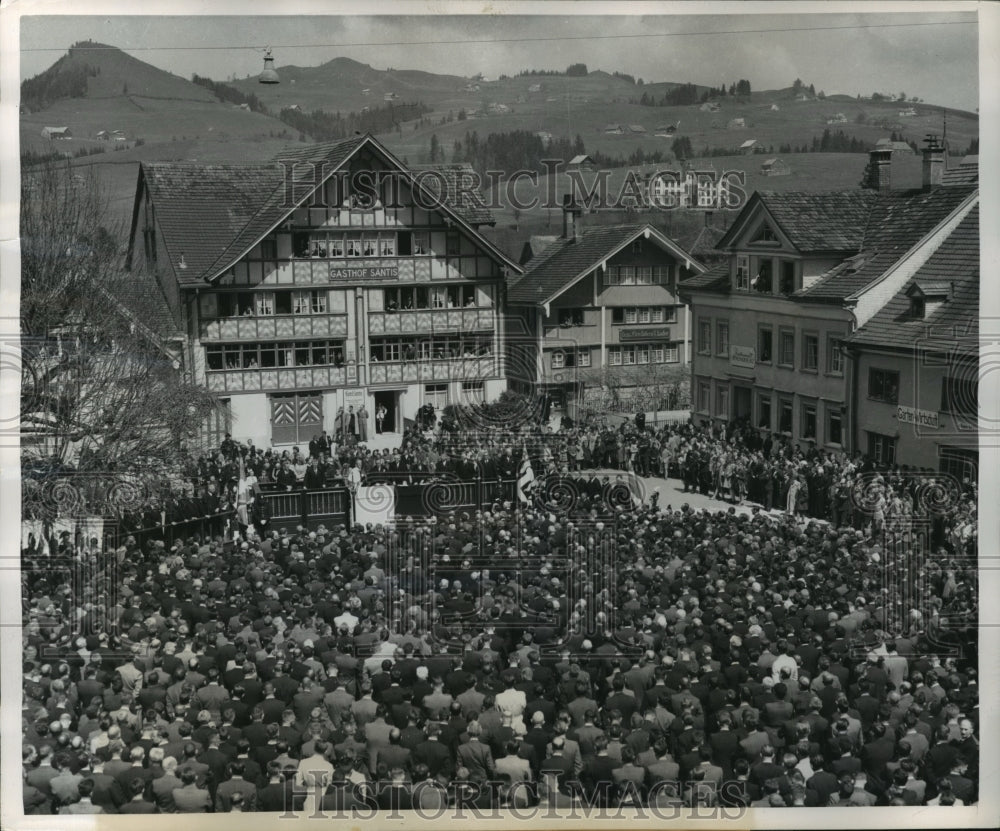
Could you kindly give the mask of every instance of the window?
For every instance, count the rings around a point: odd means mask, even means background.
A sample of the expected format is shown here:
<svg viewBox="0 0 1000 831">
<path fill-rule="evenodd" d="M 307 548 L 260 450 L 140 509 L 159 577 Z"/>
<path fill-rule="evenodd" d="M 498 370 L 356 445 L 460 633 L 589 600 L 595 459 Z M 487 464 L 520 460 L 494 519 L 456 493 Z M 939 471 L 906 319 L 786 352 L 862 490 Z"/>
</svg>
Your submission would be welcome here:
<svg viewBox="0 0 1000 831">
<path fill-rule="evenodd" d="M 786 295 L 794 293 L 796 289 L 796 264 L 794 261 L 784 260 L 781 262 L 780 285 L 779 284 L 780 293 Z"/>
<path fill-rule="evenodd" d="M 206 347 L 206 369 L 210 371 L 269 368 L 343 365 L 343 341 L 322 340 L 318 341 L 301 341 L 278 343 L 272 342 L 211 345 Z"/>
<path fill-rule="evenodd" d="M 970 367 L 968 375 L 973 377 L 959 377 L 947 376 L 942 379 L 941 411 L 974 417 L 978 417 L 978 382 L 975 375 L 977 371 L 975 367 Z"/>
<path fill-rule="evenodd" d="M 394 234 L 379 234 L 379 256 L 385 257 L 396 256 L 396 238 Z"/>
<path fill-rule="evenodd" d="M 773 275 L 773 262 L 769 259 L 763 259 L 758 262 L 757 274 L 751 282 L 751 286 L 759 293 L 763 293 L 768 294 L 772 293 Z"/>
<path fill-rule="evenodd" d="M 719 386 L 717 389 L 717 406 L 716 415 L 722 418 L 728 419 L 729 415 L 729 390 L 728 386 Z"/>
<path fill-rule="evenodd" d="M 345 240 L 345 249 L 347 257 L 361 257 L 363 254 L 362 240 L 359 238 L 350 238 L 350 237 Z"/>
<path fill-rule="evenodd" d="M 311 313 L 311 291 L 296 291 L 292 293 L 292 313 L 298 315 Z"/>
<path fill-rule="evenodd" d="M 610 347 L 608 353 L 609 363 L 614 366 L 621 366 L 623 361 L 621 349 L 617 347 Z"/>
<path fill-rule="evenodd" d="M 770 326 L 761 326 L 758 330 L 758 350 L 757 360 L 762 363 L 771 363 L 773 359 L 773 332 Z"/>
<path fill-rule="evenodd" d="M 800 431 L 802 439 L 810 439 L 815 440 L 817 437 L 817 412 L 815 404 L 804 403 L 802 407 L 802 420 L 800 426 Z"/>
<path fill-rule="evenodd" d="M 577 365 L 581 367 L 591 367 L 591 354 L 590 349 L 584 348 L 577 351 Z"/>
<path fill-rule="evenodd" d="M 843 342 L 840 338 L 832 337 L 828 340 L 828 354 L 827 367 L 828 373 L 838 375 L 843 373 L 843 361 L 842 348 Z"/>
<path fill-rule="evenodd" d="M 699 321 L 698 338 L 698 353 L 704 355 L 711 355 L 711 321 L 703 319 Z"/>
<path fill-rule="evenodd" d="M 868 454 L 878 465 L 885 466 L 890 466 L 895 464 L 896 452 L 896 441 L 895 437 L 880 434 L 868 431 L 867 433 Z"/>
<path fill-rule="evenodd" d="M 637 285 L 651 285 L 653 282 L 653 278 L 652 267 L 646 266 L 636 267 Z"/>
<path fill-rule="evenodd" d="M 650 323 L 650 308 L 640 308 L 638 311 L 638 322 L 644 324 Z"/>
<path fill-rule="evenodd" d="M 461 386 L 462 398 L 464 403 L 484 403 L 484 381 L 463 381 Z"/>
<path fill-rule="evenodd" d="M 780 341 L 779 364 L 790 367 L 794 367 L 795 361 L 795 334 L 793 330 L 780 330 Z"/>
<path fill-rule="evenodd" d="M 635 324 L 638 319 L 638 310 L 635 308 L 626 308 L 625 311 L 625 324 Z"/>
<path fill-rule="evenodd" d="M 625 365 L 635 365 L 635 348 L 632 346 L 622 347 L 623 356 Z"/>
<path fill-rule="evenodd" d="M 718 321 L 717 324 L 716 354 L 719 356 L 728 357 L 729 351 L 729 327 L 727 321 Z"/>
<path fill-rule="evenodd" d="M 579 326 L 584 324 L 584 313 L 582 309 L 559 309 L 558 316 L 559 325 L 563 327 Z"/>
<path fill-rule="evenodd" d="M 324 314 L 327 310 L 327 295 L 326 291 L 312 291 L 310 294 L 310 309 L 312 314 Z"/>
<path fill-rule="evenodd" d="M 783 399 L 779 405 L 779 417 L 778 432 L 791 434 L 793 423 L 793 406 L 791 400 Z"/>
<path fill-rule="evenodd" d="M 913 296 L 910 301 L 910 306 L 911 316 L 918 319 L 923 319 L 925 316 L 925 302 L 923 297 Z"/>
<path fill-rule="evenodd" d="M 737 255 L 736 262 L 736 286 L 737 290 L 748 291 L 750 286 L 749 279 L 749 257 L 746 255 Z"/>
<path fill-rule="evenodd" d="M 939 468 L 941 472 L 955 477 L 959 482 L 976 483 L 978 479 L 978 451 L 966 448 L 944 446 L 940 448 Z"/>
<path fill-rule="evenodd" d="M 449 401 L 448 394 L 448 384 L 430 384 L 424 386 L 424 398 L 425 402 L 433 405 L 436 409 L 440 409 L 448 405 Z"/>
<path fill-rule="evenodd" d="M 827 443 L 841 445 L 843 444 L 843 438 L 842 431 L 843 427 L 840 406 L 829 402 L 826 406 L 826 416 L 827 414 L 826 429 Z"/>
<path fill-rule="evenodd" d="M 698 386 L 698 402 L 699 410 L 704 413 L 709 413 L 710 405 L 710 385 L 708 381 L 699 381 Z"/>
<path fill-rule="evenodd" d="M 803 334 L 803 369 L 809 371 L 816 371 L 818 368 L 818 336 L 810 334 Z"/>
<path fill-rule="evenodd" d="M 621 285 L 635 285 L 636 281 L 635 270 L 635 266 L 620 266 L 621 276 Z"/>
<path fill-rule="evenodd" d="M 458 256 L 461 251 L 461 242 L 460 235 L 456 232 L 446 232 L 446 256 Z"/>
<path fill-rule="evenodd" d="M 257 316 L 269 316 L 274 314 L 274 292 L 258 292 L 256 295 L 256 303 L 255 307 Z"/>
<path fill-rule="evenodd" d="M 619 266 L 610 266 L 605 270 L 604 279 L 604 286 L 615 286 L 621 284 L 621 274 Z"/>
<path fill-rule="evenodd" d="M 639 364 L 648 364 L 650 351 L 648 345 L 643 344 L 635 347 L 636 355 L 636 362 Z"/>
<path fill-rule="evenodd" d="M 895 371 L 884 370 L 875 368 L 869 368 L 868 399 L 894 405 L 898 404 L 899 380 L 899 373 Z"/>
<path fill-rule="evenodd" d="M 671 345 L 667 345 L 664 349 L 663 362 L 670 363 L 676 363 L 680 361 L 679 348 L 676 344 Z"/>
<path fill-rule="evenodd" d="M 277 260 L 277 243 L 275 239 L 266 239 L 261 241 L 261 253 L 260 255 L 262 260 Z"/>
<path fill-rule="evenodd" d="M 206 446 L 218 449 L 227 434 L 232 434 L 232 414 L 231 399 L 219 399 L 219 407 L 209 413 L 203 431 L 203 439 Z"/>
<path fill-rule="evenodd" d="M 758 413 L 757 424 L 758 428 L 762 428 L 771 429 L 771 400 L 770 396 L 761 394 L 758 398 Z"/>
<path fill-rule="evenodd" d="M 565 365 L 566 354 L 561 350 L 557 350 L 552 353 L 551 363 L 552 369 L 558 369 L 563 368 Z"/>
<path fill-rule="evenodd" d="M 412 255 L 428 255 L 431 253 L 430 242 L 430 236 L 429 232 L 413 232 L 412 237 Z"/>
</svg>

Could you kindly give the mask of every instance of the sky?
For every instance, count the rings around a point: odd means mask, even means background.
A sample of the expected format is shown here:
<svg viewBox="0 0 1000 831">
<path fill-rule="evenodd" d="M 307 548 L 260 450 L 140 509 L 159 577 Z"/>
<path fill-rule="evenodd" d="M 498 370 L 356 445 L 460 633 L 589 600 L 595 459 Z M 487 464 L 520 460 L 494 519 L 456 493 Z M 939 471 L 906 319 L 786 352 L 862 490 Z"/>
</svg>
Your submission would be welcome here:
<svg viewBox="0 0 1000 831">
<path fill-rule="evenodd" d="M 260 72 L 265 45 L 273 48 L 276 65 L 314 66 L 343 55 L 379 68 L 417 69 L 461 76 L 511 74 L 527 68 L 564 70 L 570 63 L 585 62 L 589 69 L 625 72 L 648 81 L 668 81 L 718 85 L 747 77 L 755 90 L 788 87 L 797 77 L 828 93 L 869 94 L 873 91 L 904 93 L 927 101 L 975 111 L 979 107 L 978 30 L 974 11 L 857 14 L 827 13 L 830 6 L 815 4 L 820 13 L 775 14 L 639 15 L 622 12 L 676 7 L 665 5 L 619 4 L 616 14 L 524 14 L 528 9 L 580 11 L 582 4 L 497 4 L 516 13 L 468 15 L 446 14 L 231 16 L 30 15 L 30 3 L 21 12 L 21 79 L 44 71 L 76 41 L 90 39 L 116 46 L 153 65 L 187 78 L 194 72 L 220 81 Z M 215 1 L 196 5 L 211 12 L 229 10 Z M 439 2 L 427 4 L 434 10 L 459 8 Z M 38 8 L 81 8 L 43 2 Z M 262 8 L 246 1 L 239 8 Z M 271 9 L 289 8 L 276 0 Z M 766 11 L 781 4 L 763 4 Z"/>
</svg>

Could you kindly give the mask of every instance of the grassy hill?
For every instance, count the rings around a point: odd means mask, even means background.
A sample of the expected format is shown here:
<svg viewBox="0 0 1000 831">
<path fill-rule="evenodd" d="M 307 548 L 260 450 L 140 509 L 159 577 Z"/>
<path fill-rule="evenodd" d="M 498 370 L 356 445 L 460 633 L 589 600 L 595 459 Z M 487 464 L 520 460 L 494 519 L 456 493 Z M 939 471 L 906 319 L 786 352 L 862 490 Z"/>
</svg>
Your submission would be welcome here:
<svg viewBox="0 0 1000 831">
<path fill-rule="evenodd" d="M 142 160 L 251 162 L 270 159 L 299 135 L 275 116 L 284 107 L 347 113 L 385 106 L 387 93 L 400 102 L 423 102 L 433 111 L 378 137 L 396 154 L 413 164 L 427 162 L 433 134 L 451 162 L 454 143 L 473 130 L 483 139 L 491 133 L 525 130 L 573 139 L 580 134 L 587 151 L 625 158 L 640 148 L 646 155 L 658 149 L 669 159 L 673 138 L 656 137 L 657 128 L 674 124 L 678 135 L 689 138 L 696 154 L 735 150 L 745 140 L 755 138 L 771 156 L 783 145 L 808 145 L 826 129 L 841 130 L 870 144 L 894 131 L 918 143 L 927 132 L 942 133 L 943 107 L 917 103 L 914 118 L 898 114 L 909 104 L 863 101 L 844 96 L 798 101 L 791 89 L 756 92 L 747 98 L 722 97 L 719 112 L 704 112 L 699 105 L 655 107 L 635 103 L 644 91 L 656 101 L 679 84 L 671 82 L 636 84 L 629 79 L 596 70 L 584 76 L 528 75 L 485 81 L 412 70 L 380 69 L 346 58 L 336 58 L 318 67 L 279 66 L 281 85 L 260 85 L 254 75 L 231 85 L 260 99 L 270 113 L 256 113 L 219 100 L 210 90 L 158 69 L 114 48 L 86 41 L 75 45 L 46 71 L 22 84 L 21 147 L 37 153 L 58 152 L 67 155 L 96 148 L 109 152 L 72 160 L 74 166 L 94 168 L 110 196 L 115 213 L 126 220 L 131 210 L 138 164 Z M 758 173 L 762 156 L 729 156 L 704 160 L 718 170 L 745 169 L 749 192 L 756 188 L 814 190 L 856 187 L 867 159 L 864 154 L 780 154 L 793 170 L 789 177 L 765 178 Z M 515 236 L 552 230 L 553 218 L 543 211 L 520 217 L 515 231 L 513 214 L 501 209 L 495 234 Z M 964 149 L 978 134 L 978 116 L 948 109 L 948 137 L 952 147 Z M 920 157 L 895 157 L 894 180 L 898 187 L 919 184 Z M 41 138 L 45 126 L 70 127 L 74 138 L 64 141 Z M 126 142 L 102 142 L 96 135 L 100 131 L 123 130 Z M 746 122 L 744 129 L 728 129 L 730 120 L 740 117 Z M 606 132 L 608 124 L 620 124 L 626 131 L 620 135 Z M 615 190 L 626 172 L 615 170 L 611 186 Z M 567 190 L 564 176 L 555 185 L 559 194 Z M 642 125 L 644 132 L 629 132 L 629 125 Z M 840 112 L 844 123 L 827 124 Z"/>
</svg>

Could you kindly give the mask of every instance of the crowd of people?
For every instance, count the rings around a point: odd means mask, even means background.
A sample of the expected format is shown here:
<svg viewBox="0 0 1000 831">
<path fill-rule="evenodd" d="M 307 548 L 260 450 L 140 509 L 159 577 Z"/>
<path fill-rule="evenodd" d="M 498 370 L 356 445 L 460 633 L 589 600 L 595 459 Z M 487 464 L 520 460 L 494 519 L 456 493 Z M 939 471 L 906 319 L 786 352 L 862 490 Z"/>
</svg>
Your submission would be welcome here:
<svg viewBox="0 0 1000 831">
<path fill-rule="evenodd" d="M 581 487 L 569 502 L 542 487 L 527 504 L 499 501 L 485 510 L 400 518 L 395 526 L 332 526 L 278 533 L 247 514 L 238 539 L 193 535 L 171 544 L 130 538 L 108 558 L 89 546 L 63 553 L 76 559 L 74 574 L 38 569 L 24 571 L 23 793 L 26 814 L 321 811 L 359 816 L 396 810 L 601 808 L 670 811 L 681 807 L 962 806 L 979 800 L 976 529 L 973 490 L 929 507 L 918 470 L 876 470 L 864 460 L 799 449 L 740 428 L 718 433 L 688 425 L 586 424 L 551 433 L 538 426 L 481 430 L 423 422 L 408 430 L 400 450 L 379 454 L 357 443 L 318 436 L 303 453 L 277 454 L 228 441 L 185 473 L 193 501 L 217 497 L 247 511 L 252 485 L 291 489 L 388 473 L 411 480 L 515 476 L 526 452 L 537 474 L 584 482 L 606 469 L 639 476 L 678 473 L 691 491 L 761 503 L 754 513 L 698 510 L 654 498 L 628 507 L 609 505 L 604 491 Z M 884 533 L 930 513 L 941 519 L 925 543 Z M 854 495 L 865 475 L 864 497 L 838 498 L 839 482 Z"/>
</svg>

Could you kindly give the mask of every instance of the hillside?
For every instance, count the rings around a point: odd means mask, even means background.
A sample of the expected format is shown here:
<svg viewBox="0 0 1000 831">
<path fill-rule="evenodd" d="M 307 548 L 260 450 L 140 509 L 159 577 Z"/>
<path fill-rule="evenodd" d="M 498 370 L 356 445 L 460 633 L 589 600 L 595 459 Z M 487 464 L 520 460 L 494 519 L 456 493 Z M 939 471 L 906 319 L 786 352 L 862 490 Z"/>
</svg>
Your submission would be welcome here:
<svg viewBox="0 0 1000 831">
<path fill-rule="evenodd" d="M 156 68 L 113 47 L 86 41 L 76 45 L 44 72 L 22 83 L 21 150 L 38 153 L 57 152 L 70 155 L 91 150 L 120 150 L 122 146 L 132 147 L 140 138 L 144 144 L 170 144 L 191 139 L 219 139 L 225 141 L 262 141 L 284 134 L 286 140 L 296 136 L 287 125 L 268 115 L 250 112 L 219 100 L 212 92 L 189 81 Z M 72 139 L 54 141 L 42 137 L 41 130 L 45 127 L 69 127 Z M 97 136 L 101 132 L 121 131 L 123 141 L 103 140 Z"/>
</svg>

